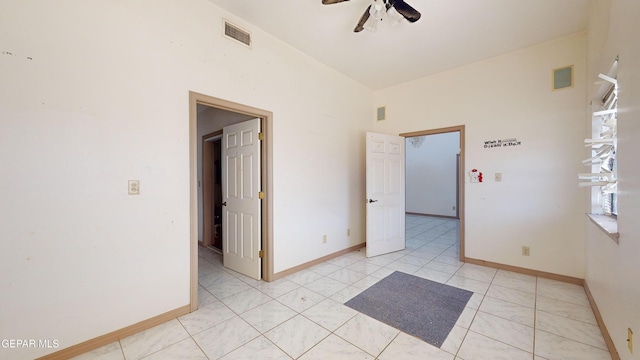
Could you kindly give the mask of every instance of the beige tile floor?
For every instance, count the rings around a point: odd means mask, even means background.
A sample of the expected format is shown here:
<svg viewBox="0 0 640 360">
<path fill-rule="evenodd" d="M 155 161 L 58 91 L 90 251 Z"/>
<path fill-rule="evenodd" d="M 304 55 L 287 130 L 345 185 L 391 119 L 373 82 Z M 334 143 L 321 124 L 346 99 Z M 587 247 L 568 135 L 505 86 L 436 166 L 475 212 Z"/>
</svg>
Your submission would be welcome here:
<svg viewBox="0 0 640 360">
<path fill-rule="evenodd" d="M 373 359 L 512 360 L 527 359 L 532 360 L 611 359 L 584 291 L 580 286 L 459 262 L 458 224 L 456 220 L 407 215 L 407 250 L 367 259 L 362 251 L 355 251 L 270 283 L 256 281 L 224 268 L 220 256 L 206 249 L 200 249 L 199 266 L 199 310 L 81 356 L 75 359 L 222 359 L 226 360 L 237 359 Z M 472 291 L 473 295 L 442 347 L 437 348 L 342 305 L 346 301 L 394 271 L 400 271 Z"/>
</svg>

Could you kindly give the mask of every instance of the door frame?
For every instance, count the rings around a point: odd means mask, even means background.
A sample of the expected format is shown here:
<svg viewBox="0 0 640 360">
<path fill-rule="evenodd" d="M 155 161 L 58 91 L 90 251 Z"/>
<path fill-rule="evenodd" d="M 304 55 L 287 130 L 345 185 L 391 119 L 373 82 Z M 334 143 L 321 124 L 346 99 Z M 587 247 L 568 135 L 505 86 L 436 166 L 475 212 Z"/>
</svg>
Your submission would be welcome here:
<svg viewBox="0 0 640 360">
<path fill-rule="evenodd" d="M 252 116 L 261 119 L 261 126 L 264 139 L 261 143 L 261 159 L 262 169 L 261 173 L 262 189 L 265 193 L 265 198 L 262 202 L 261 208 L 262 228 L 261 239 L 264 256 L 262 260 L 262 279 L 266 281 L 272 281 L 274 272 L 273 267 L 273 184 L 272 180 L 273 176 L 272 162 L 273 146 L 272 138 L 273 122 L 273 113 L 268 111 L 190 91 L 189 96 L 189 143 L 190 227 L 190 307 L 192 312 L 198 309 L 198 184 L 197 169 L 198 159 L 197 148 L 200 140 L 197 135 L 197 108 L 198 104 Z"/>
<path fill-rule="evenodd" d="M 462 263 L 466 260 L 465 253 L 465 203 L 464 199 L 465 189 L 464 169 L 465 165 L 465 125 L 459 125 L 450 127 L 402 133 L 398 135 L 406 138 L 411 137 L 455 132 L 459 132 L 460 147 L 459 168 L 457 180 L 459 185 L 458 188 L 458 208 L 460 232 L 460 236 L 459 243 L 460 247 L 459 254 L 459 259 Z"/>
</svg>

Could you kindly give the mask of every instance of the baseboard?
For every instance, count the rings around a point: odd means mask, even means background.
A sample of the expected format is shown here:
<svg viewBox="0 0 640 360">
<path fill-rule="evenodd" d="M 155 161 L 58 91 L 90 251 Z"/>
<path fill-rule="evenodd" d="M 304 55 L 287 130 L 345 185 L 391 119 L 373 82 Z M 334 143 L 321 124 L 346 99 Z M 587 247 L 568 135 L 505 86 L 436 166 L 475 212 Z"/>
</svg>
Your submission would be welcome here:
<svg viewBox="0 0 640 360">
<path fill-rule="evenodd" d="M 190 305 L 186 305 L 181 307 L 126 327 L 72 346 L 58 351 L 54 353 L 38 358 L 37 360 L 65 360 L 83 354 L 140 332 L 146 330 L 183 315 L 190 313 Z"/>
<path fill-rule="evenodd" d="M 620 360 L 620 357 L 608 331 L 604 322 L 594 298 L 593 297 L 588 286 L 587 282 L 585 280 L 584 285 L 585 291 L 599 327 L 601 331 L 609 352 L 611 356 L 612 360 Z"/>
<path fill-rule="evenodd" d="M 333 253 L 311 261 L 294 267 L 274 274 L 273 277 L 273 281 L 278 279 L 319 264 L 328 260 L 335 258 L 366 246 L 366 243 L 362 243 L 334 253 Z"/>
<path fill-rule="evenodd" d="M 584 279 L 567 276 L 563 275 L 525 268 L 482 260 L 466 257 L 464 261 L 468 263 L 485 266 L 498 269 L 529 275 L 570 283 L 580 285 L 584 285 Z"/>
<path fill-rule="evenodd" d="M 411 212 L 405 212 L 405 214 L 411 215 L 415 215 L 431 217 L 443 218 L 452 219 L 459 219 L 459 217 L 455 216 L 440 215 L 430 214 L 419 213 Z"/>
</svg>

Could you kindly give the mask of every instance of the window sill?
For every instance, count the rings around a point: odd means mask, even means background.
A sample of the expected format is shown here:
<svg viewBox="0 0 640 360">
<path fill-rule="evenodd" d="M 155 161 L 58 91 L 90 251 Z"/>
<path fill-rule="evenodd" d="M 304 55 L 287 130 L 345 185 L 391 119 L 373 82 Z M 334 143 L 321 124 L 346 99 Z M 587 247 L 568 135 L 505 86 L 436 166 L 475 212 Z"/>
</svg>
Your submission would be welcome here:
<svg viewBox="0 0 640 360">
<path fill-rule="evenodd" d="M 619 244 L 619 237 L 617 220 L 610 216 L 599 214 L 586 214 L 595 225 L 606 234 L 617 244 Z"/>
</svg>

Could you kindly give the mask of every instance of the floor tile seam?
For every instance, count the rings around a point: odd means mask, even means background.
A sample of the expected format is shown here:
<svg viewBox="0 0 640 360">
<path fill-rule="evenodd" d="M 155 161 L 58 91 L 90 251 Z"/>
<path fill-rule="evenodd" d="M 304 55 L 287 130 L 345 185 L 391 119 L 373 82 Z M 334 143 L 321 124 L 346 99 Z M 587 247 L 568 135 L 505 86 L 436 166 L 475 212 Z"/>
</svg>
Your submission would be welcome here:
<svg viewBox="0 0 640 360">
<path fill-rule="evenodd" d="M 512 287 L 506 286 L 496 283 L 495 282 L 495 277 L 493 281 L 492 280 L 491 286 L 495 286 L 513 291 L 516 291 L 527 294 L 532 295 L 535 297 L 536 297 L 536 293 L 535 286 L 534 284 L 534 289 L 532 292 L 523 290 L 518 288 L 514 288 Z"/>
<path fill-rule="evenodd" d="M 534 311 L 536 310 L 535 305 L 535 301 L 533 306 L 526 305 L 506 299 L 502 299 L 488 294 L 485 294 L 485 297 L 490 297 L 493 299 L 501 301 L 506 302 L 517 305 L 523 306 L 534 310 Z"/>
<path fill-rule="evenodd" d="M 264 294 L 270 297 L 274 300 L 275 300 L 280 297 L 288 294 L 300 288 L 301 286 L 292 282 L 292 283 L 296 285 L 297 287 L 286 292 L 275 297 L 268 294 L 260 289 L 256 289 Z"/>
<path fill-rule="evenodd" d="M 584 342 L 579 340 L 574 339 L 558 334 L 545 330 L 537 328 L 536 327 L 536 332 L 538 331 L 546 333 L 551 335 L 560 337 L 566 340 L 567 340 L 581 344 L 592 348 L 597 349 L 604 351 L 608 353 L 609 352 L 605 343 L 605 348 L 601 348 L 597 346 L 590 344 Z"/>
<path fill-rule="evenodd" d="M 275 299 L 266 294 L 262 293 L 271 299 L 267 301 L 247 309 L 241 312 L 238 312 L 232 309 L 225 303 L 221 300 L 219 301 L 223 304 L 233 312 L 237 315 L 240 316 L 240 315 L 257 308 L 258 307 L 267 303 L 267 302 L 275 300 Z"/>
<path fill-rule="evenodd" d="M 326 330 L 333 334 L 336 331 L 354 318 L 359 314 L 361 314 L 360 312 L 356 311 L 356 313 L 341 324 L 334 330 L 333 331 L 325 327 L 321 324 L 310 318 L 306 315 L 304 313 L 306 310 L 303 312 L 298 314 L 301 316 Z"/>
<path fill-rule="evenodd" d="M 129 358 L 125 355 L 123 346 L 121 344 L 121 347 L 123 354 L 125 360 L 143 360 L 148 357 L 155 354 L 165 350 L 174 345 L 175 345 L 180 342 L 190 338 L 199 346 L 192 337 L 191 335 L 180 321 L 177 319 L 179 324 L 183 329 L 187 335 L 187 336 L 157 350 L 147 354 L 139 358 Z M 204 355 L 204 350 L 203 353 Z"/>
<path fill-rule="evenodd" d="M 119 346 L 120 352 L 122 355 L 122 359 L 127 360 L 126 356 L 124 352 L 123 346 L 121 340 L 123 339 L 119 339 L 115 341 L 117 342 Z"/>
<path fill-rule="evenodd" d="M 585 308 L 591 308 L 590 305 L 587 305 L 583 303 L 578 303 L 570 301 L 568 301 L 564 299 L 560 299 L 544 295 L 537 295 L 536 298 L 538 296 L 546 298 L 553 300 L 560 301 L 571 305 L 584 307 Z"/>
<path fill-rule="evenodd" d="M 187 330 L 185 326 L 179 318 L 175 318 L 179 321 L 180 324 L 185 330 L 190 337 L 192 337 L 202 333 L 211 329 L 217 326 L 227 322 L 235 318 L 236 317 L 240 318 L 244 321 L 246 322 L 240 315 L 232 310 L 226 306 L 227 305 L 223 303 L 221 304 L 228 308 L 227 309 L 234 313 L 234 316 L 230 318 L 214 324 L 206 328 L 193 333 L 191 333 Z"/>
<path fill-rule="evenodd" d="M 292 356 L 274 342 L 263 333 L 262 332 L 260 336 L 262 336 L 263 337 L 277 348 L 289 357 L 293 359 L 297 359 Z M 261 360 L 259 359 L 254 359 L 257 360 Z M 300 356 L 302 356 L 301 354 Z M 216 358 L 215 360 L 217 360 Z"/>
<path fill-rule="evenodd" d="M 331 297 L 325 297 L 323 295 L 319 294 L 320 295 L 324 297 L 324 299 L 322 300 L 321 300 L 310 307 L 300 312 L 281 301 L 276 298 L 272 299 L 275 301 L 295 312 L 297 314 L 303 314 L 301 313 L 320 303 L 321 302 Z M 283 296 L 287 294 L 282 295 Z M 311 291 L 313 290 L 308 290 Z"/>
<path fill-rule="evenodd" d="M 457 266 L 457 268 L 455 272 L 452 274 L 456 274 L 454 273 L 459 271 L 458 270 L 466 263 L 462 263 L 464 264 L 459 266 L 455 265 L 449 264 L 438 261 L 434 258 L 429 263 L 425 264 L 425 266 L 434 262 L 438 263 L 439 264 L 450 266 Z"/>
<path fill-rule="evenodd" d="M 341 339 L 362 351 L 368 355 L 372 356 L 376 360 L 382 353 L 391 343 L 393 340 L 390 341 L 378 355 L 375 355 L 362 348 L 336 333 L 339 329 L 346 325 L 347 321 L 339 327 L 334 331 L 331 333 L 333 334 Z M 394 339 L 402 332 L 397 329 L 400 332 L 394 336 Z M 368 315 L 364 314 L 358 312 L 358 314 L 361 314 L 366 316 Z M 357 316 L 356 314 L 354 317 Z M 350 319 L 351 320 L 354 318 Z"/>
<path fill-rule="evenodd" d="M 474 314 L 469 324 L 469 325 L 466 329 L 466 331 L 454 355 L 454 359 L 458 358 L 459 353 L 469 333 L 471 327 L 479 310 L 474 308 L 475 312 Z M 483 301 L 484 301 L 484 296 L 483 298 L 478 306 L 478 308 L 481 306 Z"/>
<path fill-rule="evenodd" d="M 458 274 L 459 269 L 460 270 L 459 268 L 457 272 L 453 274 L 453 276 L 457 276 L 462 277 L 466 279 L 472 280 L 484 283 L 490 286 L 491 286 L 491 281 L 482 280 L 475 278 L 467 276 L 461 275 L 463 274 Z M 488 292 L 488 287 L 487 290 Z"/>
<path fill-rule="evenodd" d="M 591 323 L 577 319 L 570 317 L 557 314 L 553 313 L 552 312 L 540 309 L 536 309 L 536 311 L 540 311 L 544 313 L 563 318 L 569 320 L 596 327 L 600 328 L 599 327 L 597 323 Z"/>
<path fill-rule="evenodd" d="M 259 335 L 256 336 L 250 339 L 236 347 L 223 354 L 219 357 L 214 360 L 216 360 L 221 358 L 243 347 L 249 343 L 253 341 L 263 335 L 256 329 Z M 207 354 L 203 352 L 208 359 L 210 359 L 208 355 Z"/>
<path fill-rule="evenodd" d="M 481 333 L 477 331 L 470 328 L 469 329 L 468 331 L 485 337 L 503 344 L 515 349 L 526 352 L 532 355 L 532 357 L 536 355 L 535 354 L 534 352 L 535 348 L 534 344 L 532 342 L 532 349 L 530 350 L 526 350 L 514 345 L 505 342 L 501 340 L 495 338 L 487 334 Z"/>
<path fill-rule="evenodd" d="M 374 359 L 378 360 L 379 358 L 385 351 L 403 332 L 401 331 L 400 330 L 393 339 L 383 348 L 377 356 L 374 356 Z M 364 352 L 368 354 L 366 351 Z"/>
<path fill-rule="evenodd" d="M 515 276 L 511 276 L 507 275 L 499 269 L 498 269 L 497 273 L 499 278 L 503 278 L 507 279 L 514 280 L 531 284 L 535 284 L 536 283 L 536 279 L 535 277 L 530 281 L 524 279 L 520 277 Z M 532 276 L 530 275 L 525 275 L 528 276 Z"/>
<path fill-rule="evenodd" d="M 499 319 L 508 321 L 513 323 L 531 328 L 535 330 L 535 315 L 534 317 L 534 321 L 533 326 L 521 323 L 522 322 L 515 321 L 513 320 L 500 315 L 498 315 L 479 309 L 476 310 L 479 312 L 481 312 L 485 314 L 499 318 Z"/>
<path fill-rule="evenodd" d="M 561 299 L 556 299 L 548 296 L 542 295 L 537 295 L 537 297 L 540 297 L 556 301 L 568 304 L 569 305 L 577 305 L 583 308 L 587 309 L 592 310 L 591 306 L 590 305 L 578 304 L 568 301 Z"/>
</svg>

